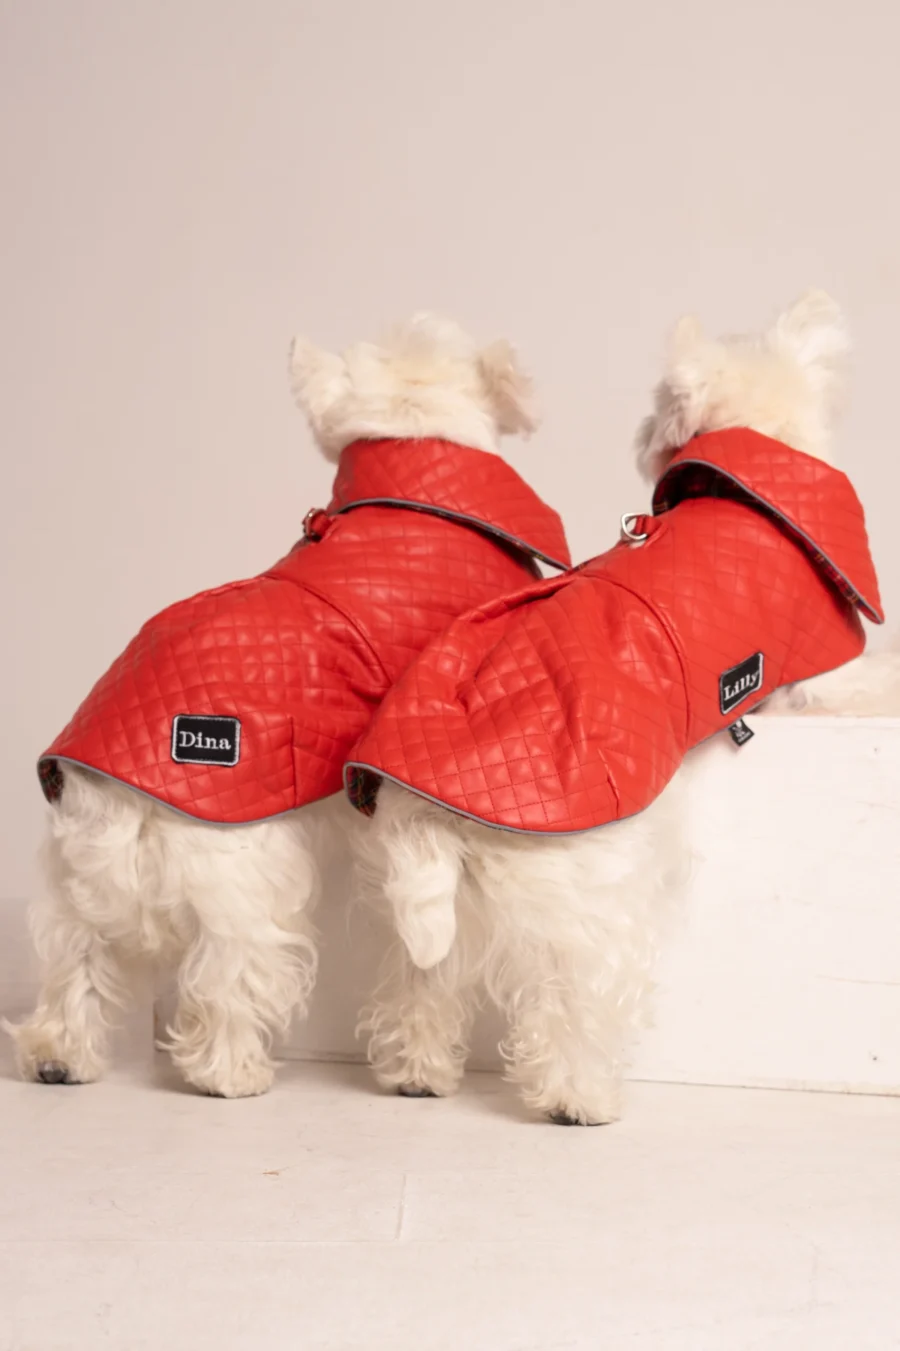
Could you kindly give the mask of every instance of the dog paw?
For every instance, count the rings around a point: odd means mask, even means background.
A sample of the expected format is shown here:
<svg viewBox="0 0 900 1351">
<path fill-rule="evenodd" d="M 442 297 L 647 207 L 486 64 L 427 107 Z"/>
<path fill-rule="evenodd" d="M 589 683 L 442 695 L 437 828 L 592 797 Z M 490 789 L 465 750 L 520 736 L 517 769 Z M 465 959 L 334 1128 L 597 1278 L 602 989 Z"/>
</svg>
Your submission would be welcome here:
<svg viewBox="0 0 900 1351">
<path fill-rule="evenodd" d="M 196 1071 L 187 1076 L 189 1082 L 201 1093 L 209 1097 L 225 1099 L 243 1098 L 263 1095 L 270 1089 L 274 1076 L 273 1066 L 267 1064 L 252 1063 L 235 1068 L 228 1075 L 220 1072 L 205 1075 Z"/>
<path fill-rule="evenodd" d="M 435 1098 L 439 1096 L 436 1092 L 426 1085 L 410 1083 L 404 1083 L 397 1086 L 397 1093 L 401 1096 L 414 1099 Z"/>
<path fill-rule="evenodd" d="M 602 1120 L 595 1120 L 581 1114 L 575 1115 L 563 1110 L 559 1110 L 549 1113 L 549 1120 L 554 1124 L 565 1126 L 599 1126 L 609 1124 L 614 1118 L 610 1117 Z"/>
<path fill-rule="evenodd" d="M 622 1106 L 620 1089 L 611 1085 L 607 1091 L 595 1091 L 582 1097 L 573 1095 L 561 1101 L 548 1103 L 546 1109 L 549 1120 L 554 1124 L 566 1126 L 597 1126 L 608 1125 L 620 1119 Z"/>
<path fill-rule="evenodd" d="M 60 1036 L 58 1028 L 49 1028 L 42 1022 L 35 1019 L 19 1024 L 14 1024 L 0 1019 L 0 1026 L 13 1040 L 17 1071 L 24 1081 L 54 1085 L 74 1085 L 90 1083 L 101 1076 L 106 1063 L 95 1048 L 69 1036 Z"/>
<path fill-rule="evenodd" d="M 59 1060 L 43 1060 L 36 1062 L 34 1069 L 34 1077 L 36 1082 L 52 1085 L 76 1085 L 82 1082 L 64 1062 Z"/>
</svg>

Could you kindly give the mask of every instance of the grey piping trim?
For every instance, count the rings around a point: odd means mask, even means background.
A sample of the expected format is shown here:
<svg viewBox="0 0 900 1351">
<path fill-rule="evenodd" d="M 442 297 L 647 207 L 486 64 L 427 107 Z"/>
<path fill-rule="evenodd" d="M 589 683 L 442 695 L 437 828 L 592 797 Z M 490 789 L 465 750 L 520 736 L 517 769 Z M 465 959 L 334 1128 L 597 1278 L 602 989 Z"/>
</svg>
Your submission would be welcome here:
<svg viewBox="0 0 900 1351">
<path fill-rule="evenodd" d="M 884 620 L 865 597 L 859 592 L 851 580 L 807 533 L 770 502 L 749 488 L 742 480 L 710 461 L 694 457 L 680 461 L 661 478 L 654 489 L 653 514 L 656 515 L 656 495 L 670 474 L 675 477 L 681 467 L 690 465 L 706 467 L 738 486 L 749 497 L 764 507 L 787 526 L 790 531 L 801 539 L 826 561 L 835 574 L 843 580 L 865 614 L 874 624 L 883 624 Z M 664 515 L 668 508 L 659 514 Z"/>
<path fill-rule="evenodd" d="M 42 756 L 38 761 L 38 766 L 52 762 L 68 764 L 81 768 L 161 805 L 167 810 L 202 825 L 222 829 L 239 829 L 243 827 L 273 820 L 292 814 L 303 809 L 298 806 L 241 822 L 226 822 L 206 819 L 173 805 L 149 791 L 139 788 L 116 776 L 98 769 L 88 763 L 63 755 L 56 754 Z M 315 804 L 309 803 L 303 807 Z M 326 799 L 314 799 L 320 801 Z"/>
<path fill-rule="evenodd" d="M 394 776 L 363 762 L 349 761 L 345 764 L 343 773 L 345 790 L 349 793 L 348 772 L 352 769 L 361 770 L 371 773 L 381 780 L 392 782 L 419 797 L 456 815 L 474 822 L 486 828 L 521 835 L 552 837 L 579 835 L 598 828 L 594 826 L 586 827 L 576 830 L 545 831 L 502 825 L 488 820 L 454 806 Z"/>
<path fill-rule="evenodd" d="M 406 509 L 436 516 L 468 525 L 477 529 L 483 533 L 497 537 L 521 549 L 530 555 L 559 570 L 565 572 L 570 569 L 570 565 L 558 561 L 526 541 L 510 533 L 479 518 L 426 503 L 420 503 L 412 500 L 379 497 L 367 499 L 358 499 L 346 504 L 333 513 L 337 516 L 363 506 L 387 506 Z"/>
</svg>

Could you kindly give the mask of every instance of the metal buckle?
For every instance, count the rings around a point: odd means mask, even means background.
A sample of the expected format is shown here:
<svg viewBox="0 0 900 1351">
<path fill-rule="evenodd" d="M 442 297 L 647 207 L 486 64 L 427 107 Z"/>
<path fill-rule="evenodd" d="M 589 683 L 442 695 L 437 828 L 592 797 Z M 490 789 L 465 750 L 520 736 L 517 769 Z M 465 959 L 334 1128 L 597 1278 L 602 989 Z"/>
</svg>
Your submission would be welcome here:
<svg viewBox="0 0 900 1351">
<path fill-rule="evenodd" d="M 649 533 L 645 532 L 644 533 L 638 532 L 633 529 L 633 524 L 641 520 L 643 513 L 626 513 L 621 517 L 620 530 L 621 538 L 632 543 L 641 543 L 645 541 L 649 538 Z"/>
</svg>

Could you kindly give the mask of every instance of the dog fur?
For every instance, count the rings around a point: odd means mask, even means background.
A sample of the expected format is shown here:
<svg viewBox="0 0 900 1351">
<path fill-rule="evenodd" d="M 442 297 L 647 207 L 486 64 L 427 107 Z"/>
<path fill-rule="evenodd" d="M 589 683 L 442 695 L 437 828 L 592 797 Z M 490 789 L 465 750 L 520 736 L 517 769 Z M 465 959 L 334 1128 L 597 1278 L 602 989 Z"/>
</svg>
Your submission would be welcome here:
<svg viewBox="0 0 900 1351">
<path fill-rule="evenodd" d="M 317 953 L 313 914 L 318 891 L 320 858 L 357 821 L 344 802 L 335 798 L 262 823 L 224 828 L 193 821 L 128 788 L 85 770 L 67 766 L 61 800 L 51 810 L 45 858 L 49 890 L 31 908 L 31 924 L 43 971 L 38 1007 L 27 1021 L 7 1028 L 14 1038 L 20 1071 L 26 1079 L 77 1084 L 97 1079 L 108 1060 L 110 1028 L 133 992 L 139 968 L 150 963 L 177 971 L 177 1008 L 166 1045 L 186 1081 L 212 1096 L 238 1097 L 263 1093 L 273 1081 L 272 1040 L 306 1004 L 315 980 Z M 531 430 L 536 423 L 531 385 L 506 341 L 480 349 L 456 324 L 420 314 L 376 344 L 361 343 L 336 356 L 297 338 L 289 355 L 292 390 L 325 457 L 336 462 L 345 446 L 361 438 L 435 437 L 494 452 L 503 433 Z"/>
<path fill-rule="evenodd" d="M 501 1048 L 510 1078 L 528 1106 L 563 1124 L 596 1124 L 614 1121 L 621 1111 L 621 1082 L 631 1040 L 644 1023 L 655 960 L 680 887 L 690 869 L 682 802 L 691 756 L 661 796 L 640 815 L 566 838 L 511 834 L 462 818 L 389 782 L 382 783 L 371 825 L 354 836 L 363 891 L 386 911 L 399 939 L 390 947 L 380 985 L 360 1021 L 378 1081 L 411 1096 L 444 1095 L 456 1089 L 464 1069 L 470 1025 L 482 989 L 508 1019 L 509 1032 Z M 763 335 L 709 340 L 695 319 L 683 319 L 675 329 L 663 378 L 655 391 L 654 409 L 637 436 L 638 463 L 646 477 L 654 481 L 676 450 L 698 433 L 747 426 L 832 463 L 834 426 L 840 405 L 848 340 L 842 315 L 828 295 L 812 291 L 790 306 Z M 900 657 L 891 652 L 850 662 L 843 670 L 797 686 L 769 701 L 774 712 L 832 712 L 845 705 L 860 713 L 896 712 L 900 706 Z"/>
</svg>

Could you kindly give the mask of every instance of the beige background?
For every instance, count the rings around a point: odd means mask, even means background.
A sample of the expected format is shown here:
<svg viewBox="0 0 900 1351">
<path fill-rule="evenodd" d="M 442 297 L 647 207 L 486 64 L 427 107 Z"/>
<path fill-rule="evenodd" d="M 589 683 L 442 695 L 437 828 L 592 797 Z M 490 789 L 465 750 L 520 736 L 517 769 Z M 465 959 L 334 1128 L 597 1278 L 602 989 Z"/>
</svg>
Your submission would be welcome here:
<svg viewBox="0 0 900 1351">
<path fill-rule="evenodd" d="M 656 374 L 663 332 L 682 310 L 697 309 L 713 328 L 752 325 L 810 281 L 828 287 L 846 304 L 857 339 L 858 371 L 845 460 L 866 503 L 889 610 L 900 602 L 900 550 L 893 533 L 898 441 L 891 420 L 898 361 L 900 182 L 898 167 L 900 9 L 886 1 L 777 0 L 607 4 L 594 0 L 319 0 L 8 0 L 0 5 L 0 134 L 2 138 L 3 614 L 2 898 L 8 913 L 33 885 L 32 857 L 43 813 L 32 761 L 143 618 L 177 597 L 264 567 L 294 540 L 307 507 L 325 501 L 329 477 L 286 393 L 285 346 L 297 328 L 330 345 L 373 334 L 384 321 L 424 306 L 447 310 L 484 336 L 512 336 L 539 378 L 547 421 L 515 461 L 566 516 L 576 556 L 608 544 L 621 512 L 645 501 L 629 462 L 628 444 Z"/>
</svg>

